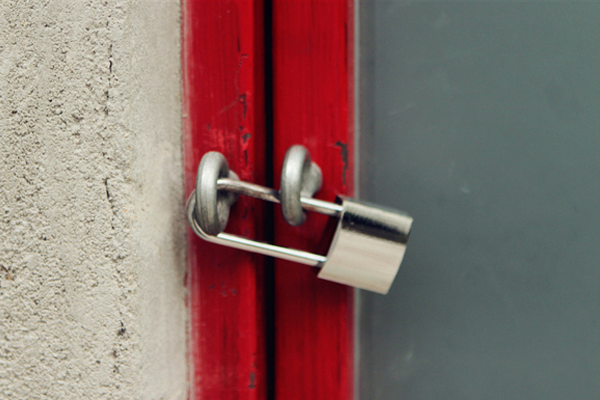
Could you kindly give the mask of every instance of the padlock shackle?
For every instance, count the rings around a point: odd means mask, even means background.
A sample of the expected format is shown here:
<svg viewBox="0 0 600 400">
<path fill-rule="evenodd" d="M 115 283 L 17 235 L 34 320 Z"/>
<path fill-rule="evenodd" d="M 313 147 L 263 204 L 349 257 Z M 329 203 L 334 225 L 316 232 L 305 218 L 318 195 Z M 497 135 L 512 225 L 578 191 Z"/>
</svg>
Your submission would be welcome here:
<svg viewBox="0 0 600 400">
<path fill-rule="evenodd" d="M 186 208 L 188 221 L 194 233 L 203 239 L 210 242 L 238 249 L 287 260 L 315 267 L 320 267 L 327 261 L 325 256 L 315 254 L 299 250 L 291 249 L 266 243 L 248 239 L 239 236 L 226 233 L 220 233 L 215 236 L 208 235 L 201 228 L 194 215 L 195 203 L 195 194 L 193 191 L 188 200 Z M 223 184 L 223 190 L 230 190 L 240 194 L 245 194 L 268 201 L 279 203 L 278 197 L 268 191 L 272 190 L 261 186 L 230 179 L 219 179 L 216 185 Z M 236 182 L 236 185 L 231 185 L 230 181 Z M 320 204 L 314 207 L 321 208 Z M 237 183 L 241 183 L 244 185 L 238 185 Z"/>
<path fill-rule="evenodd" d="M 241 195 L 245 195 L 278 204 L 281 204 L 280 192 L 274 189 L 251 183 L 234 179 L 226 178 L 221 178 L 217 180 L 217 189 L 227 191 Z M 301 197 L 300 201 L 303 209 L 307 211 L 317 212 L 329 216 L 339 218 L 343 209 L 341 205 L 312 198 L 313 197 Z"/>
</svg>

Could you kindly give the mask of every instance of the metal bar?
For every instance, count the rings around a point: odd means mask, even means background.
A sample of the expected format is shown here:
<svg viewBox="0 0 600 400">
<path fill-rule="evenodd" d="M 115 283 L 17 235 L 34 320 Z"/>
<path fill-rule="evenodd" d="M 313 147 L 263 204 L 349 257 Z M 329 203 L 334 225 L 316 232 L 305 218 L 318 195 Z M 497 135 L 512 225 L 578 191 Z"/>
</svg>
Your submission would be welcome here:
<svg viewBox="0 0 600 400">
<path fill-rule="evenodd" d="M 302 197 L 301 200 L 302 208 L 308 211 L 312 211 L 334 217 L 339 218 L 342 212 L 343 208 L 341 205 L 312 198 L 306 198 Z"/>
<path fill-rule="evenodd" d="M 217 180 L 217 188 L 220 190 L 225 190 L 242 195 L 250 196 L 256 198 L 278 204 L 280 203 L 280 196 L 279 191 L 259 185 L 243 181 L 226 178 L 222 178 Z M 333 217 L 340 217 L 342 210 L 342 206 L 337 204 L 312 198 L 302 197 L 301 200 L 302 208 L 308 211 L 316 212 Z"/>
<path fill-rule="evenodd" d="M 217 189 L 229 191 L 237 194 L 244 195 L 275 203 L 280 203 L 279 192 L 276 190 L 259 185 L 239 180 L 227 178 L 221 178 L 217 180 Z"/>
</svg>

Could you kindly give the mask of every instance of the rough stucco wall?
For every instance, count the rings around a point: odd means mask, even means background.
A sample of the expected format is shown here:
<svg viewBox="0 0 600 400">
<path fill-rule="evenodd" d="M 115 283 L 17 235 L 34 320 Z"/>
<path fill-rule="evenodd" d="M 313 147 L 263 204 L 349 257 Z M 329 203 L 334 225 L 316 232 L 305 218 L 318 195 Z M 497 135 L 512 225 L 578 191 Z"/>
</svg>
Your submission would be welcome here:
<svg viewBox="0 0 600 400">
<path fill-rule="evenodd" d="M 85 0 L 71 1 L 1 1 L 0 8 L 0 399 L 69 398 L 177 399 L 186 397 L 186 314 L 184 302 L 185 232 L 182 202 L 181 123 L 180 94 L 180 1 Z"/>
</svg>

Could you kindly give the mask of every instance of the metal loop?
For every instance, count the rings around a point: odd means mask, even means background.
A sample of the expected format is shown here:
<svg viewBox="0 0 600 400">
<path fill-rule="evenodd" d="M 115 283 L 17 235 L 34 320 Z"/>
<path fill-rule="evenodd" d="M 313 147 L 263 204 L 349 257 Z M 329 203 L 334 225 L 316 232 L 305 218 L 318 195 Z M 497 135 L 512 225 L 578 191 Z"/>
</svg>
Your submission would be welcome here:
<svg viewBox="0 0 600 400">
<path fill-rule="evenodd" d="M 234 172 L 229 170 L 227 161 L 221 153 L 215 152 L 208 152 L 203 157 L 199 166 L 196 180 L 195 201 L 194 213 L 198 223 L 204 232 L 210 235 L 217 235 L 225 229 L 228 219 L 231 205 L 234 204 L 238 196 L 234 193 L 222 190 L 218 190 L 216 181 L 220 178 L 240 179 Z"/>
<path fill-rule="evenodd" d="M 302 209 L 301 197 L 310 198 L 321 188 L 322 182 L 322 174 L 318 165 L 312 162 L 308 151 L 304 146 L 298 145 L 294 145 L 288 149 L 285 156 L 282 169 L 280 193 L 281 193 L 281 205 L 284 218 L 291 226 L 300 226 L 305 222 L 306 216 Z"/>
</svg>

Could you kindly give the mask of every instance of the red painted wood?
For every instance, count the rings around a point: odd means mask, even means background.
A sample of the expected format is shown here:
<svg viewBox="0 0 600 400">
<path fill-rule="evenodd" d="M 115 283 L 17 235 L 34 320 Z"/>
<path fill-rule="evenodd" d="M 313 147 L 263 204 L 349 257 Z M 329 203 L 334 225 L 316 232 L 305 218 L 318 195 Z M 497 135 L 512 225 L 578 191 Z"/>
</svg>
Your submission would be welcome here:
<svg viewBox="0 0 600 400">
<path fill-rule="evenodd" d="M 183 0 L 183 65 L 184 79 L 185 177 L 186 195 L 193 190 L 197 167 L 202 155 L 208 151 L 216 150 L 225 154 L 231 168 L 244 180 L 261 184 L 265 179 L 265 156 L 263 0 L 248 1 L 243 0 L 197 1 Z M 189 231 L 188 277 L 190 321 L 189 331 L 190 349 L 190 399 L 264 399 L 266 395 L 265 346 L 264 259 L 259 256 L 210 244 L 199 239 Z M 264 228 L 264 204 L 242 196 L 233 209 L 227 231 L 249 237 L 260 238 Z"/>
<path fill-rule="evenodd" d="M 279 181 L 279 173 L 285 152 L 292 144 L 304 144 L 323 171 L 324 187 L 315 197 L 333 201 L 337 194 L 353 194 L 352 46 L 353 42 L 351 0 L 301 0 L 297 1 L 273 0 L 274 152 L 275 180 Z M 352 298 L 353 290 L 348 287 L 317 279 L 315 269 L 288 262 L 277 260 L 275 271 L 275 391 L 277 400 L 346 400 L 352 398 L 353 376 L 352 372 L 353 322 Z M 330 242 L 331 230 L 325 230 L 329 218 L 312 213 L 302 227 L 292 228 L 284 222 L 280 212 L 276 209 L 275 236 L 279 244 L 324 253 Z"/>
</svg>

